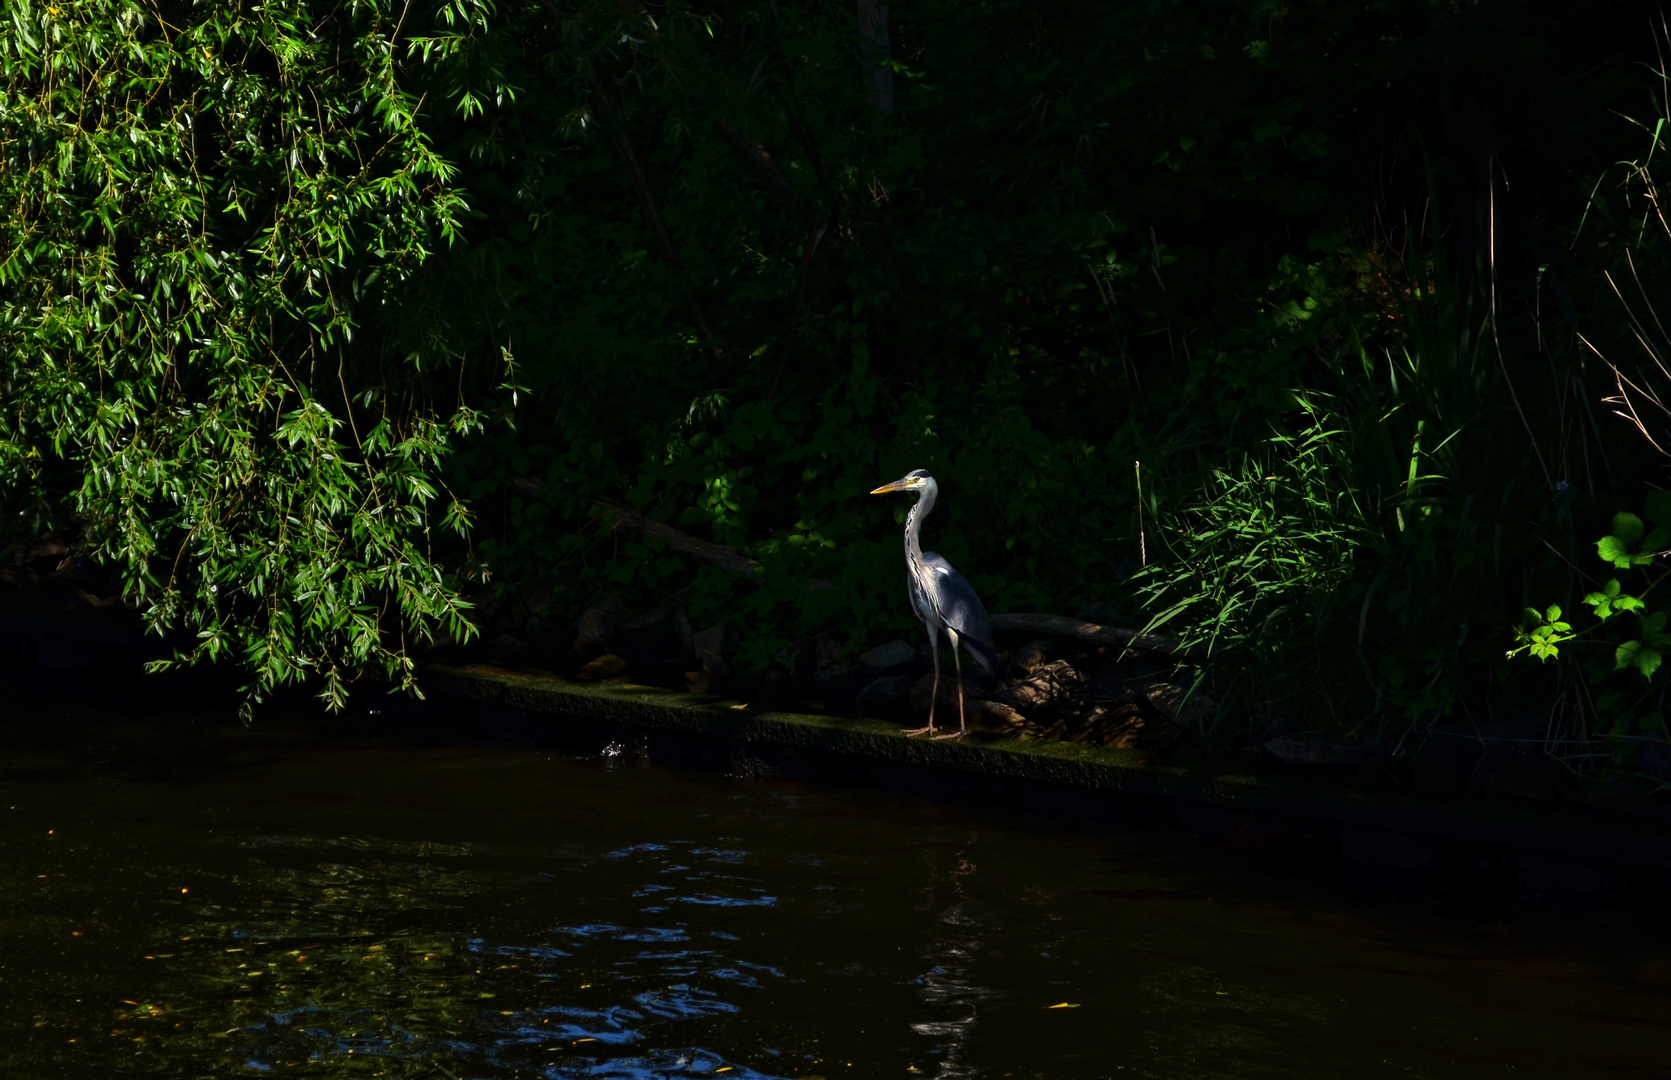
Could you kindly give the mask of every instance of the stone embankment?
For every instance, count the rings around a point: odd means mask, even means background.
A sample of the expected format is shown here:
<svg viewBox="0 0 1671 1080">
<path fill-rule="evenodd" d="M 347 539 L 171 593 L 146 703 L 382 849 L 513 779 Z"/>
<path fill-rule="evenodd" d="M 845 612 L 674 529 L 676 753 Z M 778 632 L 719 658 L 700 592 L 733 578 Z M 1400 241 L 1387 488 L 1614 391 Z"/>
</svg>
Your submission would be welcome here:
<svg viewBox="0 0 1671 1080">
<path fill-rule="evenodd" d="M 896 723 L 861 717 L 793 713 L 672 690 L 508 670 L 490 665 L 435 666 L 426 679 L 431 691 L 451 701 L 472 703 L 486 731 L 550 740 L 605 754 L 637 754 L 662 763 L 718 768 L 740 776 L 869 784 L 931 795 L 963 797 L 991 806 L 1069 814 L 1091 821 L 1178 826 L 1265 860 L 1300 859 L 1382 869 L 1408 884 L 1456 884 L 1542 893 L 1596 893 L 1671 886 L 1671 829 L 1665 821 L 1609 815 L 1568 805 L 1540 806 L 1522 799 L 1445 796 L 1367 780 L 1364 762 L 1272 772 L 1234 763 L 1184 760 L 1150 752 L 983 731 L 956 742 L 903 737 Z"/>
<path fill-rule="evenodd" d="M 1410 880 L 1471 880 L 1535 891 L 1601 891 L 1671 884 L 1671 810 L 1659 794 L 1624 784 L 1577 786 L 1530 734 L 1512 726 L 1435 726 L 1396 754 L 1367 742 L 1346 743 L 1294 733 L 1228 739 L 1199 736 L 1217 706 L 1175 682 L 1164 639 L 1140 640 L 1131 631 L 1052 616 L 999 617 L 1003 679 L 968 682 L 972 734 L 963 743 L 905 739 L 899 728 L 922 723 L 932 682 L 926 651 L 893 641 L 851 657 L 830 636 L 809 639 L 779 653 L 767 678 L 746 684 L 733 671 L 738 635 L 723 623 L 696 630 L 677 604 L 639 615 L 607 601 L 572 619 L 556 618 L 523 595 L 480 608 L 484 638 L 470 648 L 429 656 L 423 682 L 435 710 L 477 712 L 489 727 L 519 726 L 538 738 L 558 737 L 591 750 L 641 747 L 653 757 L 722 767 L 746 775 L 820 778 L 966 796 L 997 805 L 1063 811 L 1091 819 L 1172 824 L 1260 854 L 1385 867 Z M 9 678 L 70 695 L 99 689 L 156 695 L 225 683 L 207 672 L 160 679 L 140 673 L 141 662 L 167 650 L 166 643 L 142 637 L 135 613 L 89 594 L 0 588 L 0 667 Z M 945 696 L 940 719 L 955 718 L 955 702 Z"/>
</svg>

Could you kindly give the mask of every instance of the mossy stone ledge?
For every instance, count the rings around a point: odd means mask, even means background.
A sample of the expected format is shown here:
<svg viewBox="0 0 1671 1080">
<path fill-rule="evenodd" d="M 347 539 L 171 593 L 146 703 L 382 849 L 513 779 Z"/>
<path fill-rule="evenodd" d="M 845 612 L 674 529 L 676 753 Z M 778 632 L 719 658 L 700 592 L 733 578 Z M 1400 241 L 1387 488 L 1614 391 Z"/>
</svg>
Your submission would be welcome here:
<svg viewBox="0 0 1671 1080">
<path fill-rule="evenodd" d="M 1534 892 L 1599 892 L 1671 885 L 1671 826 L 1575 808 L 1544 807 L 1506 798 L 1472 799 L 1358 785 L 1345 779 L 1259 773 L 1221 764 L 1171 761 L 1158 754 L 974 732 L 962 742 L 903 737 L 897 724 L 857 717 L 755 710 L 736 702 L 634 684 L 585 682 L 485 665 L 431 665 L 424 676 L 425 690 L 444 698 L 478 704 L 485 727 L 532 725 L 554 740 L 600 749 L 623 740 L 656 762 L 720 768 L 746 775 L 870 784 L 929 795 L 973 798 L 992 805 L 1070 814 L 1095 820 L 1181 826 L 1257 856 L 1308 856 L 1376 867 L 1418 877 L 1465 877 Z"/>
</svg>

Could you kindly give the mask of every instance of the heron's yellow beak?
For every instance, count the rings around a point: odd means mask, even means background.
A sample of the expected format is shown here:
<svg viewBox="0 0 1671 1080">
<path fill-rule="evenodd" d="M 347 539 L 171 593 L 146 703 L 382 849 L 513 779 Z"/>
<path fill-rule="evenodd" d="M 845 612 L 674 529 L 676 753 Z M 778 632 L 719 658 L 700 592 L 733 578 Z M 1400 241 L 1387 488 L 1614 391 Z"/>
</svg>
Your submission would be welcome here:
<svg viewBox="0 0 1671 1080">
<path fill-rule="evenodd" d="M 870 495 L 876 495 L 905 490 L 911 485 L 909 479 L 901 479 L 881 486 L 871 491 Z"/>
</svg>

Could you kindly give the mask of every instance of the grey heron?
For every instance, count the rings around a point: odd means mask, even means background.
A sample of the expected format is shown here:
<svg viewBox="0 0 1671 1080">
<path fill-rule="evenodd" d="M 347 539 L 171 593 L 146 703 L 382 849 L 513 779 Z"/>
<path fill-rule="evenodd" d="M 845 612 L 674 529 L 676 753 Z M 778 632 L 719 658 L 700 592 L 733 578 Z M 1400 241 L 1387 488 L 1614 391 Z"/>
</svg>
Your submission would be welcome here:
<svg viewBox="0 0 1671 1080">
<path fill-rule="evenodd" d="M 927 727 L 903 730 L 907 737 L 926 733 L 935 738 L 961 738 L 967 733 L 959 647 L 966 648 L 985 671 L 995 674 L 997 669 L 996 647 L 985 608 L 970 583 L 937 553 L 921 551 L 920 538 L 922 523 L 935 504 L 939 487 L 928 471 L 919 469 L 871 491 L 872 495 L 901 491 L 916 491 L 919 496 L 907 514 L 904 530 L 908 596 L 914 613 L 926 625 L 934 668 L 934 680 Z M 935 736 L 934 713 L 940 675 L 939 635 L 943 630 L 951 647 L 958 680 L 959 732 L 955 735 Z"/>
</svg>

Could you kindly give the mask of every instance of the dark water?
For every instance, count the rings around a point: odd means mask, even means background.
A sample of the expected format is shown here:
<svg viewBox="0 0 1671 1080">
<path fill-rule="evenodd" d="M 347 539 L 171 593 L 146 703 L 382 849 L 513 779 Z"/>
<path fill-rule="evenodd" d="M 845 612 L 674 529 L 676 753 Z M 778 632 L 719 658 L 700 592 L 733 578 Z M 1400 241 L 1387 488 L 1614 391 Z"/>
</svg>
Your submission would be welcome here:
<svg viewBox="0 0 1671 1080">
<path fill-rule="evenodd" d="M 1091 834 L 898 796 L 688 774 L 627 763 L 401 734 L 373 736 L 322 723 L 48 726 L 46 716 L 0 729 L 0 1076 L 775 1077 L 1660 1077 L 1671 1075 L 1671 951 L 1652 923 L 1602 911 L 1467 912 L 1348 896 L 1213 868 L 1168 837 Z"/>
</svg>

